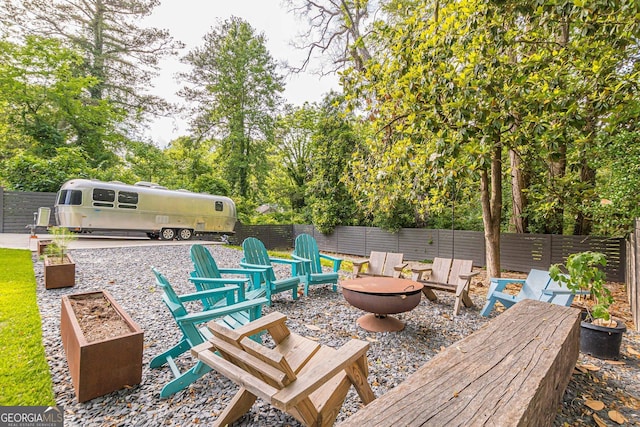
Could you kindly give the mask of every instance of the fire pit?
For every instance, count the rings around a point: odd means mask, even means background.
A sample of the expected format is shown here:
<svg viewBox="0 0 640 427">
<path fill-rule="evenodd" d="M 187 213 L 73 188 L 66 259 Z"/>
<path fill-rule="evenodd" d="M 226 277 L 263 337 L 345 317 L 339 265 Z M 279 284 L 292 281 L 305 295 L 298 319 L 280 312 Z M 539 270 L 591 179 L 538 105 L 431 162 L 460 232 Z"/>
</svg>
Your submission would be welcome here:
<svg viewBox="0 0 640 427">
<path fill-rule="evenodd" d="M 346 301 L 353 306 L 369 313 L 360 317 L 357 322 L 362 328 L 373 332 L 386 332 L 399 331 L 404 328 L 404 322 L 390 315 L 410 311 L 418 305 L 421 299 L 422 284 L 411 280 L 398 278 L 371 276 L 341 282 L 342 291 Z"/>
</svg>

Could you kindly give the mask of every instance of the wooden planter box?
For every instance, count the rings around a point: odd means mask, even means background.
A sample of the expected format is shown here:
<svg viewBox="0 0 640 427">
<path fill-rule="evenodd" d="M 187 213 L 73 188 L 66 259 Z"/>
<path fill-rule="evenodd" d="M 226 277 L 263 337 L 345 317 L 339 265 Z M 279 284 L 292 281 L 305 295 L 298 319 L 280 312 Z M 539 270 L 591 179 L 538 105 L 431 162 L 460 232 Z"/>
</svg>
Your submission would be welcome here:
<svg viewBox="0 0 640 427">
<path fill-rule="evenodd" d="M 44 281 L 46 289 L 54 289 L 75 286 L 75 263 L 69 254 L 65 255 L 69 262 L 62 264 L 57 264 L 52 262 L 55 257 L 45 256 L 44 261 Z"/>
<path fill-rule="evenodd" d="M 51 242 L 52 244 L 52 240 L 44 239 L 42 240 L 38 240 L 37 245 L 37 255 L 42 257 L 45 253 L 46 248 Z"/>
<path fill-rule="evenodd" d="M 140 383 L 142 379 L 143 331 L 113 298 L 108 292 L 102 291 L 62 296 L 61 319 L 60 327 L 63 345 L 76 395 L 78 402 L 84 402 L 120 389 Z M 102 298 L 111 305 L 130 329 L 130 333 L 125 333 L 114 337 L 90 342 L 84 334 L 77 319 L 71 302 L 74 298 L 78 299 L 87 298 Z"/>
</svg>

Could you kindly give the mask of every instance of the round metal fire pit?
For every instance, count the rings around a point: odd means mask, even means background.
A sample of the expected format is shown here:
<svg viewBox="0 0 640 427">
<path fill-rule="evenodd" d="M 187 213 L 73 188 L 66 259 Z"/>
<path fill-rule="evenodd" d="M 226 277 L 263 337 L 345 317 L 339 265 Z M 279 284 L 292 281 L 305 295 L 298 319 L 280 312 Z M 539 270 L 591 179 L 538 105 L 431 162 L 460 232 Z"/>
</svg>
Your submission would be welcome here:
<svg viewBox="0 0 640 427">
<path fill-rule="evenodd" d="M 375 332 L 385 332 L 398 331 L 404 329 L 404 322 L 390 315 L 410 311 L 418 305 L 421 299 L 422 284 L 411 280 L 396 278 L 371 276 L 341 282 L 343 294 L 347 302 L 355 307 L 371 313 L 358 318 L 357 324 L 364 329 Z"/>
</svg>

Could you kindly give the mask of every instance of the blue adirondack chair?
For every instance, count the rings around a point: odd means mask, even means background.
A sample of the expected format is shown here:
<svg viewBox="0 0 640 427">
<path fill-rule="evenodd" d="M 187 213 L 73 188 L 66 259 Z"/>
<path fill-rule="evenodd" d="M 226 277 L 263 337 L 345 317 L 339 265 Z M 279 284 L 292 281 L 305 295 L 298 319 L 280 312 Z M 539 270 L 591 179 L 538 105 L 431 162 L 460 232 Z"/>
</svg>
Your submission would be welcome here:
<svg viewBox="0 0 640 427">
<path fill-rule="evenodd" d="M 311 236 L 307 234 L 300 234 L 295 241 L 295 247 L 292 256 L 295 259 L 302 261 L 302 265 L 304 276 L 304 295 L 307 297 L 309 286 L 323 284 L 333 284 L 332 290 L 337 292 L 338 274 L 342 259 L 319 253 L 318 246 L 316 240 Z M 333 272 L 323 272 L 321 263 L 321 259 L 330 260 L 333 264 Z"/>
<path fill-rule="evenodd" d="M 488 316 L 494 307 L 495 302 L 500 301 L 507 309 L 523 299 L 531 299 L 548 302 L 559 305 L 570 306 L 576 294 L 585 294 L 582 291 L 574 292 L 552 280 L 548 271 L 532 269 L 526 279 L 498 278 L 492 278 L 490 284 L 487 296 L 487 301 L 481 312 L 481 316 Z M 508 283 L 516 283 L 522 285 L 518 294 L 513 295 L 503 292 Z"/>
<path fill-rule="evenodd" d="M 298 297 L 298 291 L 297 289 L 301 279 L 299 276 L 302 262 L 298 260 L 274 258 L 269 256 L 263 243 L 257 238 L 249 237 L 242 243 L 244 256 L 239 264 L 244 268 L 262 270 L 261 280 L 261 284 L 264 283 L 268 305 L 271 305 L 272 296 L 277 293 L 290 290 L 295 301 Z M 279 279 L 276 277 L 272 263 L 286 264 L 291 266 L 291 277 Z"/>
<path fill-rule="evenodd" d="M 260 286 L 263 269 L 234 268 L 219 268 L 213 257 L 208 249 L 202 245 L 198 244 L 193 244 L 190 249 L 190 256 L 194 266 L 190 279 L 194 284 L 198 290 L 203 290 L 212 289 L 229 284 L 236 284 L 242 287 L 241 292 L 244 299 L 251 299 L 265 297 L 266 293 L 265 287 Z M 217 298 L 208 298 L 203 301 L 203 307 L 208 308 L 214 306 L 223 296 L 217 296 Z M 229 277 L 223 277 L 223 274 L 228 274 L 236 276 L 248 276 L 247 278 Z"/>
<path fill-rule="evenodd" d="M 182 295 L 177 294 L 167 279 L 157 269 L 152 268 L 157 284 L 163 291 L 163 301 L 168 308 L 182 333 L 182 338 L 179 343 L 152 359 L 150 363 L 150 368 L 157 368 L 167 364 L 170 368 L 175 378 L 164 386 L 160 394 L 161 398 L 167 397 L 183 389 L 211 370 L 207 365 L 199 361 L 188 370 L 181 372 L 175 362 L 176 358 L 188 351 L 193 347 L 202 343 L 212 335 L 206 326 L 207 322 L 217 319 L 217 322 L 233 329 L 240 325 L 244 325 L 260 317 L 262 305 L 267 302 L 266 298 L 257 298 L 250 300 L 238 300 L 238 294 L 239 286 L 233 285 Z M 218 306 L 198 312 L 189 312 L 185 306 L 184 302 L 214 298 L 219 295 L 226 295 L 223 299 L 219 300 Z M 232 303 L 227 299 L 227 294 L 231 295 Z"/>
</svg>

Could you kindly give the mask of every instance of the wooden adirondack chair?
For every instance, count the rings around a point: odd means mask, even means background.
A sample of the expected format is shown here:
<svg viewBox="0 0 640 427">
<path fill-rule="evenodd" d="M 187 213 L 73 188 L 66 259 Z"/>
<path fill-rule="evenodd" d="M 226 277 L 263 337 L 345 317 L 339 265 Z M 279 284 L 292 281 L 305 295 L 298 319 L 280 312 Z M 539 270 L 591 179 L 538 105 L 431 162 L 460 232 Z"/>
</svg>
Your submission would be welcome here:
<svg viewBox="0 0 640 427">
<path fill-rule="evenodd" d="M 461 303 L 470 308 L 474 305 L 469 293 L 471 278 L 479 274 L 479 272 L 472 272 L 473 263 L 472 260 L 462 260 L 436 257 L 431 265 L 427 265 L 423 267 L 412 268 L 412 279 L 419 282 L 423 285 L 422 291 L 429 300 L 433 301 L 437 301 L 437 296 L 433 291 L 434 289 L 448 292 L 452 292 L 456 294 L 454 306 L 454 315 L 458 315 L 460 310 Z"/>
<path fill-rule="evenodd" d="M 213 337 L 206 342 L 192 349 L 192 354 L 205 363 L 240 386 L 239 390 L 231 402 L 218 418 L 214 425 L 219 426 L 229 425 L 249 411 L 258 396 L 279 409 L 291 415 L 306 426 L 329 426 L 333 425 L 352 383 L 365 405 L 374 400 L 375 396 L 367 381 L 368 369 L 366 355 L 369 343 L 358 340 L 351 340 L 339 349 L 323 346 L 305 337 L 291 333 L 285 324 L 286 317 L 277 311 L 235 330 L 229 330 L 213 322 L 209 323 Z M 276 344 L 274 348 L 261 345 L 246 337 L 262 331 L 268 332 Z"/>
<path fill-rule="evenodd" d="M 403 262 L 403 253 L 398 253 L 371 251 L 370 255 L 368 260 L 360 261 L 353 261 L 353 272 L 357 278 L 364 275 L 375 276 L 386 276 L 399 278 L 402 274 L 402 271 L 408 264 Z M 366 266 L 366 270 L 362 268 Z"/>
<path fill-rule="evenodd" d="M 526 279 L 500 278 L 492 278 L 490 284 L 487 296 L 487 301 L 481 312 L 481 316 L 488 316 L 494 307 L 495 302 L 499 301 L 507 308 L 524 299 L 530 299 L 548 302 L 559 305 L 570 306 L 576 294 L 588 294 L 583 291 L 574 292 L 566 288 L 561 287 L 557 282 L 552 281 L 548 271 L 532 269 Z M 519 293 L 514 295 L 503 292 L 507 284 L 514 283 L 521 285 Z"/>
<path fill-rule="evenodd" d="M 190 281 L 193 282 L 198 290 L 214 289 L 229 284 L 235 284 L 241 287 L 241 298 L 251 299 L 263 297 L 267 294 L 265 287 L 260 286 L 263 270 L 243 268 L 218 268 L 217 264 L 208 249 L 202 245 L 198 244 L 193 244 L 190 249 L 190 256 L 195 269 L 191 273 Z M 212 308 L 223 296 L 217 296 L 217 298 L 208 298 L 202 302 L 205 308 Z M 223 274 L 229 274 L 237 276 L 248 276 L 248 278 L 228 277 L 223 277 Z"/>
<path fill-rule="evenodd" d="M 235 285 L 222 286 L 218 288 L 182 295 L 177 295 L 169 282 L 156 268 L 151 269 L 156 277 L 156 283 L 163 291 L 163 301 L 168 308 L 182 333 L 182 338 L 179 343 L 152 359 L 150 363 L 150 368 L 157 368 L 168 364 L 175 378 L 164 386 L 161 392 L 161 397 L 167 397 L 181 390 L 211 370 L 208 366 L 199 361 L 191 368 L 183 372 L 180 371 L 175 362 L 176 358 L 188 351 L 193 347 L 206 341 L 211 335 L 205 323 L 215 319 L 231 329 L 240 325 L 244 325 L 260 317 L 262 305 L 267 302 L 266 298 L 257 298 L 250 300 L 239 300 L 239 286 Z M 189 312 L 183 303 L 190 301 L 201 301 L 211 298 L 216 298 L 220 295 L 224 295 L 224 298 L 219 300 L 216 307 L 197 312 Z"/>
<path fill-rule="evenodd" d="M 263 243 L 258 239 L 250 237 L 243 241 L 243 248 L 244 256 L 240 263 L 241 267 L 249 269 L 261 270 L 261 284 L 264 283 L 268 305 L 271 305 L 272 298 L 273 294 L 289 290 L 292 292 L 292 296 L 294 300 L 298 298 L 298 286 L 300 282 L 301 266 L 302 262 L 298 260 L 274 258 L 269 256 Z M 276 277 L 272 263 L 286 264 L 291 266 L 291 277 L 279 279 Z"/>
<path fill-rule="evenodd" d="M 300 234 L 295 241 L 295 247 L 292 256 L 295 259 L 302 261 L 302 267 L 306 277 L 304 285 L 304 295 L 307 296 L 309 285 L 329 284 L 333 284 L 333 292 L 337 291 L 338 275 L 342 259 L 319 253 L 318 246 L 316 240 L 311 236 L 307 234 Z M 321 263 L 321 259 L 325 259 L 333 262 L 333 272 L 324 272 Z"/>
</svg>

